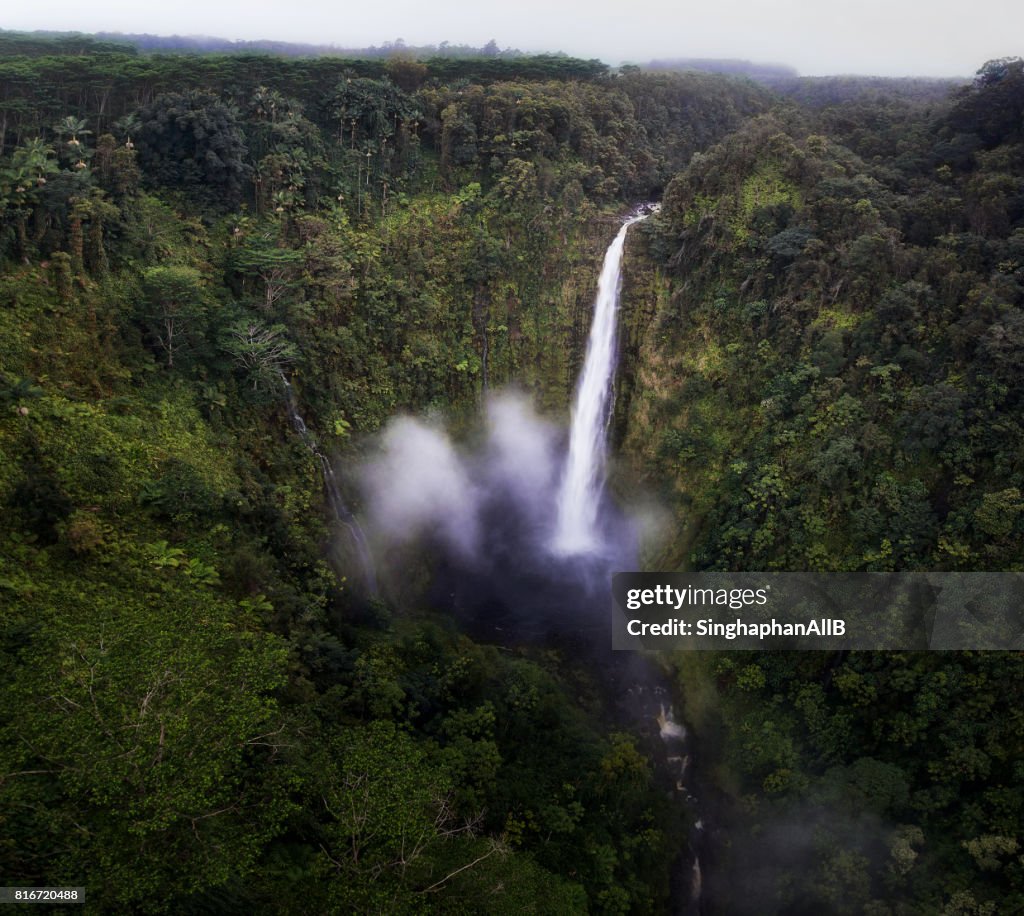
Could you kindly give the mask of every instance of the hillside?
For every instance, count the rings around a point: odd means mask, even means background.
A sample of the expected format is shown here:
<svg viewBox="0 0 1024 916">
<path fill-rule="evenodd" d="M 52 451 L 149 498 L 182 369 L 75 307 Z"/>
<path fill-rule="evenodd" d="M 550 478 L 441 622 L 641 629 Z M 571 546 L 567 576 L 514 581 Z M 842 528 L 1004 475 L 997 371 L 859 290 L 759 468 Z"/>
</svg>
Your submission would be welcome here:
<svg viewBox="0 0 1024 916">
<path fill-rule="evenodd" d="M 673 803 L 655 739 L 623 714 L 605 663 L 578 642 L 472 638 L 457 621 L 443 556 L 431 547 L 388 555 L 380 594 L 365 585 L 349 512 L 362 513 L 361 468 L 396 415 L 443 418 L 455 439 L 472 443 L 487 393 L 513 385 L 547 418 L 562 425 L 583 356 L 601 256 L 630 205 L 661 196 L 664 209 L 629 235 L 612 487 L 653 493 L 671 521 L 649 564 L 662 569 L 1021 569 L 1024 532 L 1020 362 L 1024 271 L 1024 82 L 1020 60 L 993 62 L 955 96 L 859 93 L 805 108 L 746 80 L 704 73 L 647 73 L 558 56 L 409 60 L 288 59 L 252 54 L 160 55 L 34 40 L 0 46 L 0 865 L 13 885 L 88 885 L 86 912 L 654 913 L 679 905 L 674 872 L 696 813 Z M 992 914 L 1021 904 L 1021 682 L 1016 654 L 764 655 L 663 659 L 697 734 L 713 826 L 704 905 L 708 913 L 783 912 Z"/>
<path fill-rule="evenodd" d="M 637 477 L 659 483 L 665 504 L 676 505 L 675 539 L 653 563 L 656 568 L 779 570 L 1021 570 L 1024 565 L 1024 391 L 1020 369 L 1024 348 L 1024 148 L 1019 113 L 1024 102 L 1024 72 L 1020 60 L 993 62 L 948 105 L 932 111 L 896 100 L 759 116 L 694 160 L 666 189 L 663 210 L 640 233 L 647 246 L 633 265 L 633 368 L 623 447 Z M 912 653 L 695 653 L 677 662 L 689 716 L 703 737 L 721 799 L 722 859 L 707 891 L 723 912 L 952 913 L 1011 912 L 1023 902 L 1019 864 L 1021 751 L 1019 653 Z"/>
</svg>

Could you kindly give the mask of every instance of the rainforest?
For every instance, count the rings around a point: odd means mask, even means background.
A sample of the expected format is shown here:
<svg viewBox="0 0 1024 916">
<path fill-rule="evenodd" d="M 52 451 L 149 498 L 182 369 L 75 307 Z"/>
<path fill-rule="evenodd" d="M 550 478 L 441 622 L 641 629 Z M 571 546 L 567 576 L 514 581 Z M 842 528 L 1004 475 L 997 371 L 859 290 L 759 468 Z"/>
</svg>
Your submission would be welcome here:
<svg viewBox="0 0 1024 916">
<path fill-rule="evenodd" d="M 621 66 L 557 55 L 288 57 L 267 53 L 153 53 L 116 40 L 0 33 L 0 885 L 85 888 L 84 913 L 864 914 L 868 916 L 999 916 L 1024 910 L 1024 660 L 1019 652 L 612 652 L 609 625 L 611 571 L 1024 571 L 1024 60 L 982 60 L 969 81 L 743 75 Z"/>
</svg>

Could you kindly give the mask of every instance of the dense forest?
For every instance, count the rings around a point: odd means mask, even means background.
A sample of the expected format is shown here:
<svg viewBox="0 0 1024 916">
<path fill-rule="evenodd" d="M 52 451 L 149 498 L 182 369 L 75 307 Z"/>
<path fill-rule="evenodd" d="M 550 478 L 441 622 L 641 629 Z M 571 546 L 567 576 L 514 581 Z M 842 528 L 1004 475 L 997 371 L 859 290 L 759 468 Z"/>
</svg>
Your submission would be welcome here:
<svg viewBox="0 0 1024 916">
<path fill-rule="evenodd" d="M 649 261 L 633 264 L 639 295 L 631 333 L 636 364 L 625 428 L 625 452 L 676 507 L 680 536 L 653 565 L 663 568 L 778 570 L 1021 570 L 1024 566 L 1024 310 L 1024 63 L 1010 59 L 986 64 L 975 81 L 938 108 L 905 99 L 858 98 L 813 111 L 779 108 L 751 119 L 719 145 L 697 154 L 665 190 L 663 213 L 643 229 Z M 709 896 L 730 912 L 764 912 L 764 893 L 791 912 L 996 914 L 1024 907 L 1021 865 L 1022 733 L 1020 659 L 996 653 L 726 654 L 679 659 L 681 694 L 699 734 L 715 748 L 716 782 L 735 802 L 725 858 Z"/>
<path fill-rule="evenodd" d="M 630 233 L 614 429 L 617 489 L 654 492 L 672 520 L 647 562 L 655 569 L 1020 570 L 1024 561 L 1021 358 L 1024 354 L 1024 63 L 992 61 L 964 88 L 846 80 L 778 92 L 734 76 L 621 69 L 554 55 L 287 59 L 253 54 L 147 55 L 112 43 L 2 35 L 0 61 L 0 871 L 9 885 L 87 885 L 87 912 L 670 913 L 673 864 L 696 815 L 673 803 L 646 735 L 616 714 L 599 666 L 561 645 L 495 645 L 463 633 L 432 582 L 431 554 L 404 554 L 401 582 L 365 589 L 317 456 L 331 456 L 341 498 L 359 510 L 358 469 L 378 433 L 398 412 L 441 416 L 467 436 L 487 392 L 514 383 L 553 420 L 563 421 L 581 361 L 601 255 L 631 203 L 662 197 L 663 211 Z M 697 736 L 709 820 L 704 912 L 994 915 L 1024 907 L 1024 684 L 1016 653 L 697 654 L 661 659 Z"/>
<path fill-rule="evenodd" d="M 361 59 L 400 56 L 418 58 L 512 58 L 529 56 L 517 49 L 501 47 L 492 39 L 481 47 L 443 41 L 435 45 L 409 45 L 402 38 L 363 48 L 341 48 L 336 45 L 300 43 L 275 40 L 233 40 L 208 36 L 157 35 L 146 33 L 100 32 L 93 34 L 45 31 L 11 32 L 0 29 L 0 44 L 10 41 L 12 54 L 38 56 L 73 53 L 88 53 L 104 50 L 122 53 L 152 52 L 197 54 L 202 53 L 247 53 L 270 54 L 291 57 L 314 57 L 325 56 Z M 556 56 L 567 56 L 560 52 Z"/>
</svg>

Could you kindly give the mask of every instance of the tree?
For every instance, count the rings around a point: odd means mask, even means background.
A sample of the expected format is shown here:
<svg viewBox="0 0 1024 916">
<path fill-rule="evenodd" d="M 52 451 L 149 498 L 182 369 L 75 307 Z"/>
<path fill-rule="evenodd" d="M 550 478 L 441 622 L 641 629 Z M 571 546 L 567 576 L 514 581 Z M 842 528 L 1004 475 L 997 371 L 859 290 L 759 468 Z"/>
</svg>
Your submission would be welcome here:
<svg viewBox="0 0 1024 916">
<path fill-rule="evenodd" d="M 145 300 L 145 316 L 152 338 L 165 355 L 167 368 L 172 368 L 177 357 L 190 346 L 190 338 L 206 314 L 207 302 L 201 274 L 194 268 L 183 266 L 150 267 L 143 272 L 142 283 Z"/>
<path fill-rule="evenodd" d="M 139 163 L 145 173 L 156 183 L 180 188 L 198 197 L 203 197 L 221 206 L 237 202 L 241 197 L 249 170 L 245 161 L 247 150 L 237 110 L 210 91 L 188 90 L 180 93 L 163 93 L 138 112 L 140 125 L 137 136 Z"/>
<path fill-rule="evenodd" d="M 964 89 L 949 115 L 948 124 L 956 130 L 977 134 L 988 149 L 1001 143 L 1019 141 L 1024 133 L 1024 60 L 1018 57 L 1008 57 L 989 61 L 979 70 L 973 85 Z"/>
<path fill-rule="evenodd" d="M 301 252 L 279 246 L 269 235 L 261 235 L 251 239 L 248 243 L 233 254 L 232 261 L 234 268 L 245 276 L 256 276 L 263 286 L 263 307 L 268 313 L 295 282 L 302 264 L 303 257 Z"/>
<path fill-rule="evenodd" d="M 286 337 L 287 329 L 281 324 L 268 326 L 258 319 L 244 318 L 232 325 L 226 333 L 223 346 L 226 351 L 234 357 L 234 362 L 249 374 L 254 390 L 262 384 L 272 384 L 277 382 L 286 366 L 298 359 L 298 349 Z"/>
<path fill-rule="evenodd" d="M 93 171 L 100 185 L 119 200 L 137 193 L 141 179 L 141 174 L 137 162 L 137 156 L 133 144 L 129 141 L 120 145 L 111 134 L 104 134 L 98 139 L 92 166 Z"/>
<path fill-rule="evenodd" d="M 390 79 L 401 89 L 406 92 L 414 92 L 421 87 L 428 74 L 428 67 L 423 63 L 407 56 L 396 55 L 388 60 L 385 69 Z"/>
<path fill-rule="evenodd" d="M 23 258 L 28 255 L 29 244 L 26 223 L 33 208 L 37 203 L 49 179 L 60 170 L 54 158 L 54 150 L 38 137 L 16 148 L 8 165 L 0 169 L 0 218 L 6 219 L 9 212 L 13 216 L 20 254 Z"/>
<path fill-rule="evenodd" d="M 283 683 L 287 651 L 275 637 L 246 630 L 235 607 L 192 581 L 184 570 L 151 571 L 122 555 L 123 570 L 98 586 L 74 577 L 46 584 L 33 611 L 35 636 L 21 663 L 4 678 L 4 708 L 0 713 L 0 821 L 24 831 L 16 847 L 0 841 L 0 862 L 5 871 L 44 884 L 68 884 L 87 875 L 98 911 L 162 911 L 171 896 L 223 885 L 230 877 L 250 871 L 264 843 L 276 832 L 290 806 L 275 786 L 274 768 L 259 766 L 280 742 L 284 726 L 271 692 Z M 59 854 L 50 839 L 59 836 Z"/>
<path fill-rule="evenodd" d="M 303 115 L 301 102 L 261 85 L 253 93 L 248 106 L 249 116 L 245 122 L 246 140 L 254 167 L 251 174 L 256 212 L 263 212 L 278 195 L 285 198 L 284 211 L 304 202 L 310 191 L 315 191 L 317 174 L 325 166 L 323 141 L 318 127 Z"/>
<path fill-rule="evenodd" d="M 410 906 L 417 889 L 432 884 L 430 862 L 437 845 L 460 833 L 472 832 L 473 824 L 459 823 L 452 808 L 451 775 L 431 762 L 412 739 L 389 722 L 378 721 L 365 728 L 348 730 L 335 744 L 331 767 L 321 797 L 329 818 L 322 843 L 325 870 L 341 879 L 335 883 L 336 904 L 363 912 L 380 910 L 401 911 Z"/>
<path fill-rule="evenodd" d="M 350 78 L 339 84 L 333 95 L 331 105 L 332 113 L 339 123 L 339 141 L 348 141 L 347 145 L 354 147 L 357 142 L 378 141 L 393 136 L 402 122 L 417 115 L 418 109 L 413 99 L 389 81 L 360 78 Z"/>
<path fill-rule="evenodd" d="M 90 135 L 92 132 L 88 129 L 86 120 L 72 116 L 66 116 L 54 127 L 54 131 L 61 140 L 63 157 L 72 168 L 85 168 L 88 160 L 92 155 L 92 151 L 87 149 L 80 138 Z"/>
</svg>

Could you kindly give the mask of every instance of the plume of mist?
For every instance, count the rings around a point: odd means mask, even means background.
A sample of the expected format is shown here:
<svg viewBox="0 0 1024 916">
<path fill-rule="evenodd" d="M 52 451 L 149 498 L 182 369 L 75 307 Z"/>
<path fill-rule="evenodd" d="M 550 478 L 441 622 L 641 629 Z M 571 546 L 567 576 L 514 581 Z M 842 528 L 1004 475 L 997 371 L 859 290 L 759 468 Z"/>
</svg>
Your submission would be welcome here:
<svg viewBox="0 0 1024 916">
<path fill-rule="evenodd" d="M 408 416 L 392 421 L 380 437 L 378 453 L 363 470 L 362 479 L 369 532 L 380 557 L 393 557 L 401 567 L 394 574 L 401 576 L 415 555 L 394 548 L 424 546 L 433 552 L 430 572 L 434 597 L 472 626 L 483 626 L 493 636 L 541 639 L 588 619 L 594 639 L 609 626 L 605 615 L 612 571 L 636 568 L 636 539 L 633 519 L 604 496 L 598 510 L 592 550 L 568 557 L 554 547 L 559 491 L 566 451 L 565 432 L 537 415 L 526 396 L 508 392 L 490 397 L 481 434 L 457 447 L 441 427 Z"/>
<path fill-rule="evenodd" d="M 491 493 L 502 493 L 516 502 L 540 535 L 549 522 L 550 504 L 558 480 L 558 434 L 556 429 L 537 416 L 527 399 L 521 395 L 509 393 L 492 398 L 488 405 L 487 416 L 488 437 L 483 461 L 479 469 Z"/>
<path fill-rule="evenodd" d="M 526 396 L 508 392 L 491 397 L 486 408 L 486 435 L 476 444 L 458 449 L 441 427 L 415 418 L 403 417 L 393 420 L 382 434 L 378 453 L 362 473 L 370 526 L 378 540 L 387 545 L 424 540 L 454 553 L 461 562 L 475 560 L 486 563 L 499 541 L 511 539 L 535 556 L 548 555 L 557 517 L 557 498 L 565 447 L 563 432 L 537 415 Z M 603 518 L 595 534 L 592 555 L 605 555 L 610 534 Z"/>
<path fill-rule="evenodd" d="M 383 435 L 380 456 L 365 469 L 363 480 L 371 512 L 371 525 L 385 542 L 402 543 L 423 537 L 437 540 L 462 557 L 472 557 L 478 542 L 478 508 L 480 495 L 466 466 L 443 431 L 412 418 L 402 417 L 391 422 Z"/>
</svg>

